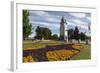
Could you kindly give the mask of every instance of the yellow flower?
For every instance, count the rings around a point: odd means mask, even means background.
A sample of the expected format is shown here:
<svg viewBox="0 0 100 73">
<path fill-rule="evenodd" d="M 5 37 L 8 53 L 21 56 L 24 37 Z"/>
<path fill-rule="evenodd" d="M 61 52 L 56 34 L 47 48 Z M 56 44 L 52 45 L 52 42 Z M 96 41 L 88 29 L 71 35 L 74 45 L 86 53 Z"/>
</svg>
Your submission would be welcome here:
<svg viewBox="0 0 100 73">
<path fill-rule="evenodd" d="M 79 44 L 75 44 L 71 46 L 76 49 L 80 49 L 81 47 L 81 45 Z"/>
<path fill-rule="evenodd" d="M 33 62 L 34 61 L 31 55 L 25 57 L 23 57 L 23 61 L 24 63 L 29 62 Z"/>
<path fill-rule="evenodd" d="M 61 50 L 49 51 L 46 53 L 46 55 L 49 61 L 53 61 L 66 60 L 70 59 L 73 55 L 77 54 L 79 52 L 76 50 L 69 50 L 63 49 Z"/>
</svg>

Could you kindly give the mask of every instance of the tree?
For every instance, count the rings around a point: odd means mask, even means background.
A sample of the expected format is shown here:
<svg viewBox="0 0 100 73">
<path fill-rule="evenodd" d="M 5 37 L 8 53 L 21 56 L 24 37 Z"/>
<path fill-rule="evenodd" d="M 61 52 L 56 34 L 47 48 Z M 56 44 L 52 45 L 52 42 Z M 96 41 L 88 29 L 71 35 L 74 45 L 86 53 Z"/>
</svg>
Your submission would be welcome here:
<svg viewBox="0 0 100 73">
<path fill-rule="evenodd" d="M 85 33 L 81 32 L 80 34 L 80 38 L 83 42 L 84 41 L 86 40 L 86 36 Z"/>
<path fill-rule="evenodd" d="M 41 39 L 40 40 L 43 38 L 47 40 L 47 39 L 51 39 L 51 34 L 52 34 L 50 29 L 48 28 L 37 26 L 36 31 L 35 30 L 36 34 L 35 38 L 37 39 Z"/>
<path fill-rule="evenodd" d="M 52 36 L 52 40 L 58 40 L 59 38 L 57 34 L 53 34 Z"/>
<path fill-rule="evenodd" d="M 42 30 L 43 38 L 46 39 L 46 40 L 51 38 L 51 30 L 48 28 L 42 28 Z"/>
<path fill-rule="evenodd" d="M 78 41 L 78 43 L 80 38 L 79 31 L 79 30 L 77 26 L 76 25 L 74 32 L 74 39 Z"/>
<path fill-rule="evenodd" d="M 36 31 L 35 29 L 36 34 L 35 38 L 38 39 L 42 39 L 42 31 L 40 26 L 37 26 Z"/>
<path fill-rule="evenodd" d="M 23 10 L 23 38 L 24 40 L 28 38 L 28 37 L 32 32 L 32 26 L 29 22 L 29 17 L 28 19 L 29 13 L 27 10 Z"/>
<path fill-rule="evenodd" d="M 68 41 L 69 39 L 72 43 L 72 39 L 74 38 L 74 30 L 73 29 L 69 29 L 68 32 Z"/>
</svg>

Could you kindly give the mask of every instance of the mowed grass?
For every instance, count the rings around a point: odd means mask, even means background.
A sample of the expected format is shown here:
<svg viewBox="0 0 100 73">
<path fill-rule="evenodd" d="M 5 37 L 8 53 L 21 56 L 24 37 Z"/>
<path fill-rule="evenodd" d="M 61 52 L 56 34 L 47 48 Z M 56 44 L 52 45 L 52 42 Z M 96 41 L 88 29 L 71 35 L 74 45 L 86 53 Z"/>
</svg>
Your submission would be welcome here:
<svg viewBox="0 0 100 73">
<path fill-rule="evenodd" d="M 48 40 L 46 40 L 42 41 L 44 40 L 38 41 L 40 40 L 36 41 L 37 40 L 33 41 L 23 41 L 23 50 L 35 49 L 44 48 L 47 46 L 56 45 L 62 44 L 66 44 L 66 43 L 58 41 Z"/>
<path fill-rule="evenodd" d="M 72 58 L 74 60 L 86 60 L 84 59 L 88 60 L 86 59 L 91 59 L 91 46 L 90 45 L 82 44 L 81 43 L 80 53 Z"/>
</svg>

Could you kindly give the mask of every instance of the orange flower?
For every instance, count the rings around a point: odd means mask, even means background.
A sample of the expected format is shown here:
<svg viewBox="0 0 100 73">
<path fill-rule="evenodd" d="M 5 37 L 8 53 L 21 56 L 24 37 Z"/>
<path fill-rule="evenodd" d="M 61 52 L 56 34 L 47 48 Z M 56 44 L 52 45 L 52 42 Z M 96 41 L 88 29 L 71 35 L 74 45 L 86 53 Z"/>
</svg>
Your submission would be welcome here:
<svg viewBox="0 0 100 73">
<path fill-rule="evenodd" d="M 49 61 L 53 61 L 64 60 L 68 60 L 69 59 L 74 55 L 78 53 L 80 53 L 76 50 L 69 50 L 63 49 L 61 50 L 49 51 L 46 53 L 46 55 Z"/>
<path fill-rule="evenodd" d="M 28 56 L 24 57 L 23 58 L 23 62 L 26 62 L 24 63 L 29 62 L 33 62 L 34 61 L 31 55 Z"/>
<path fill-rule="evenodd" d="M 75 44 L 71 46 L 76 49 L 80 49 L 81 47 L 81 45 L 79 44 Z"/>
</svg>

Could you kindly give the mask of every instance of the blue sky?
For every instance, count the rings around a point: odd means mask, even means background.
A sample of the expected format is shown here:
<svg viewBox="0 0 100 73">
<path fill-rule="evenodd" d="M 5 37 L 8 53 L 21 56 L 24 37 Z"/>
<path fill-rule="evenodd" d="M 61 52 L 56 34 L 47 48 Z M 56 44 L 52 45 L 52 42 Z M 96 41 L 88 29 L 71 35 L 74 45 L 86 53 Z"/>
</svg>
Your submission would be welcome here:
<svg viewBox="0 0 100 73">
<path fill-rule="evenodd" d="M 30 13 L 29 17 L 30 23 L 31 23 L 33 28 L 35 28 L 31 31 L 33 32 L 30 36 L 30 37 L 34 37 L 35 35 L 35 30 L 37 26 L 45 27 L 49 28 L 52 32 L 52 34 L 58 34 L 59 37 L 60 24 L 61 18 L 64 17 L 66 19 L 67 25 L 64 26 L 68 29 L 73 28 L 74 30 L 75 26 L 79 26 L 78 27 L 81 33 L 82 32 L 88 32 L 85 34 L 90 35 L 90 31 L 88 30 L 88 26 L 91 25 L 91 14 L 89 13 L 84 13 L 80 12 L 82 13 L 78 12 L 67 12 L 53 11 L 39 11 L 29 10 L 29 15 Z"/>
</svg>

